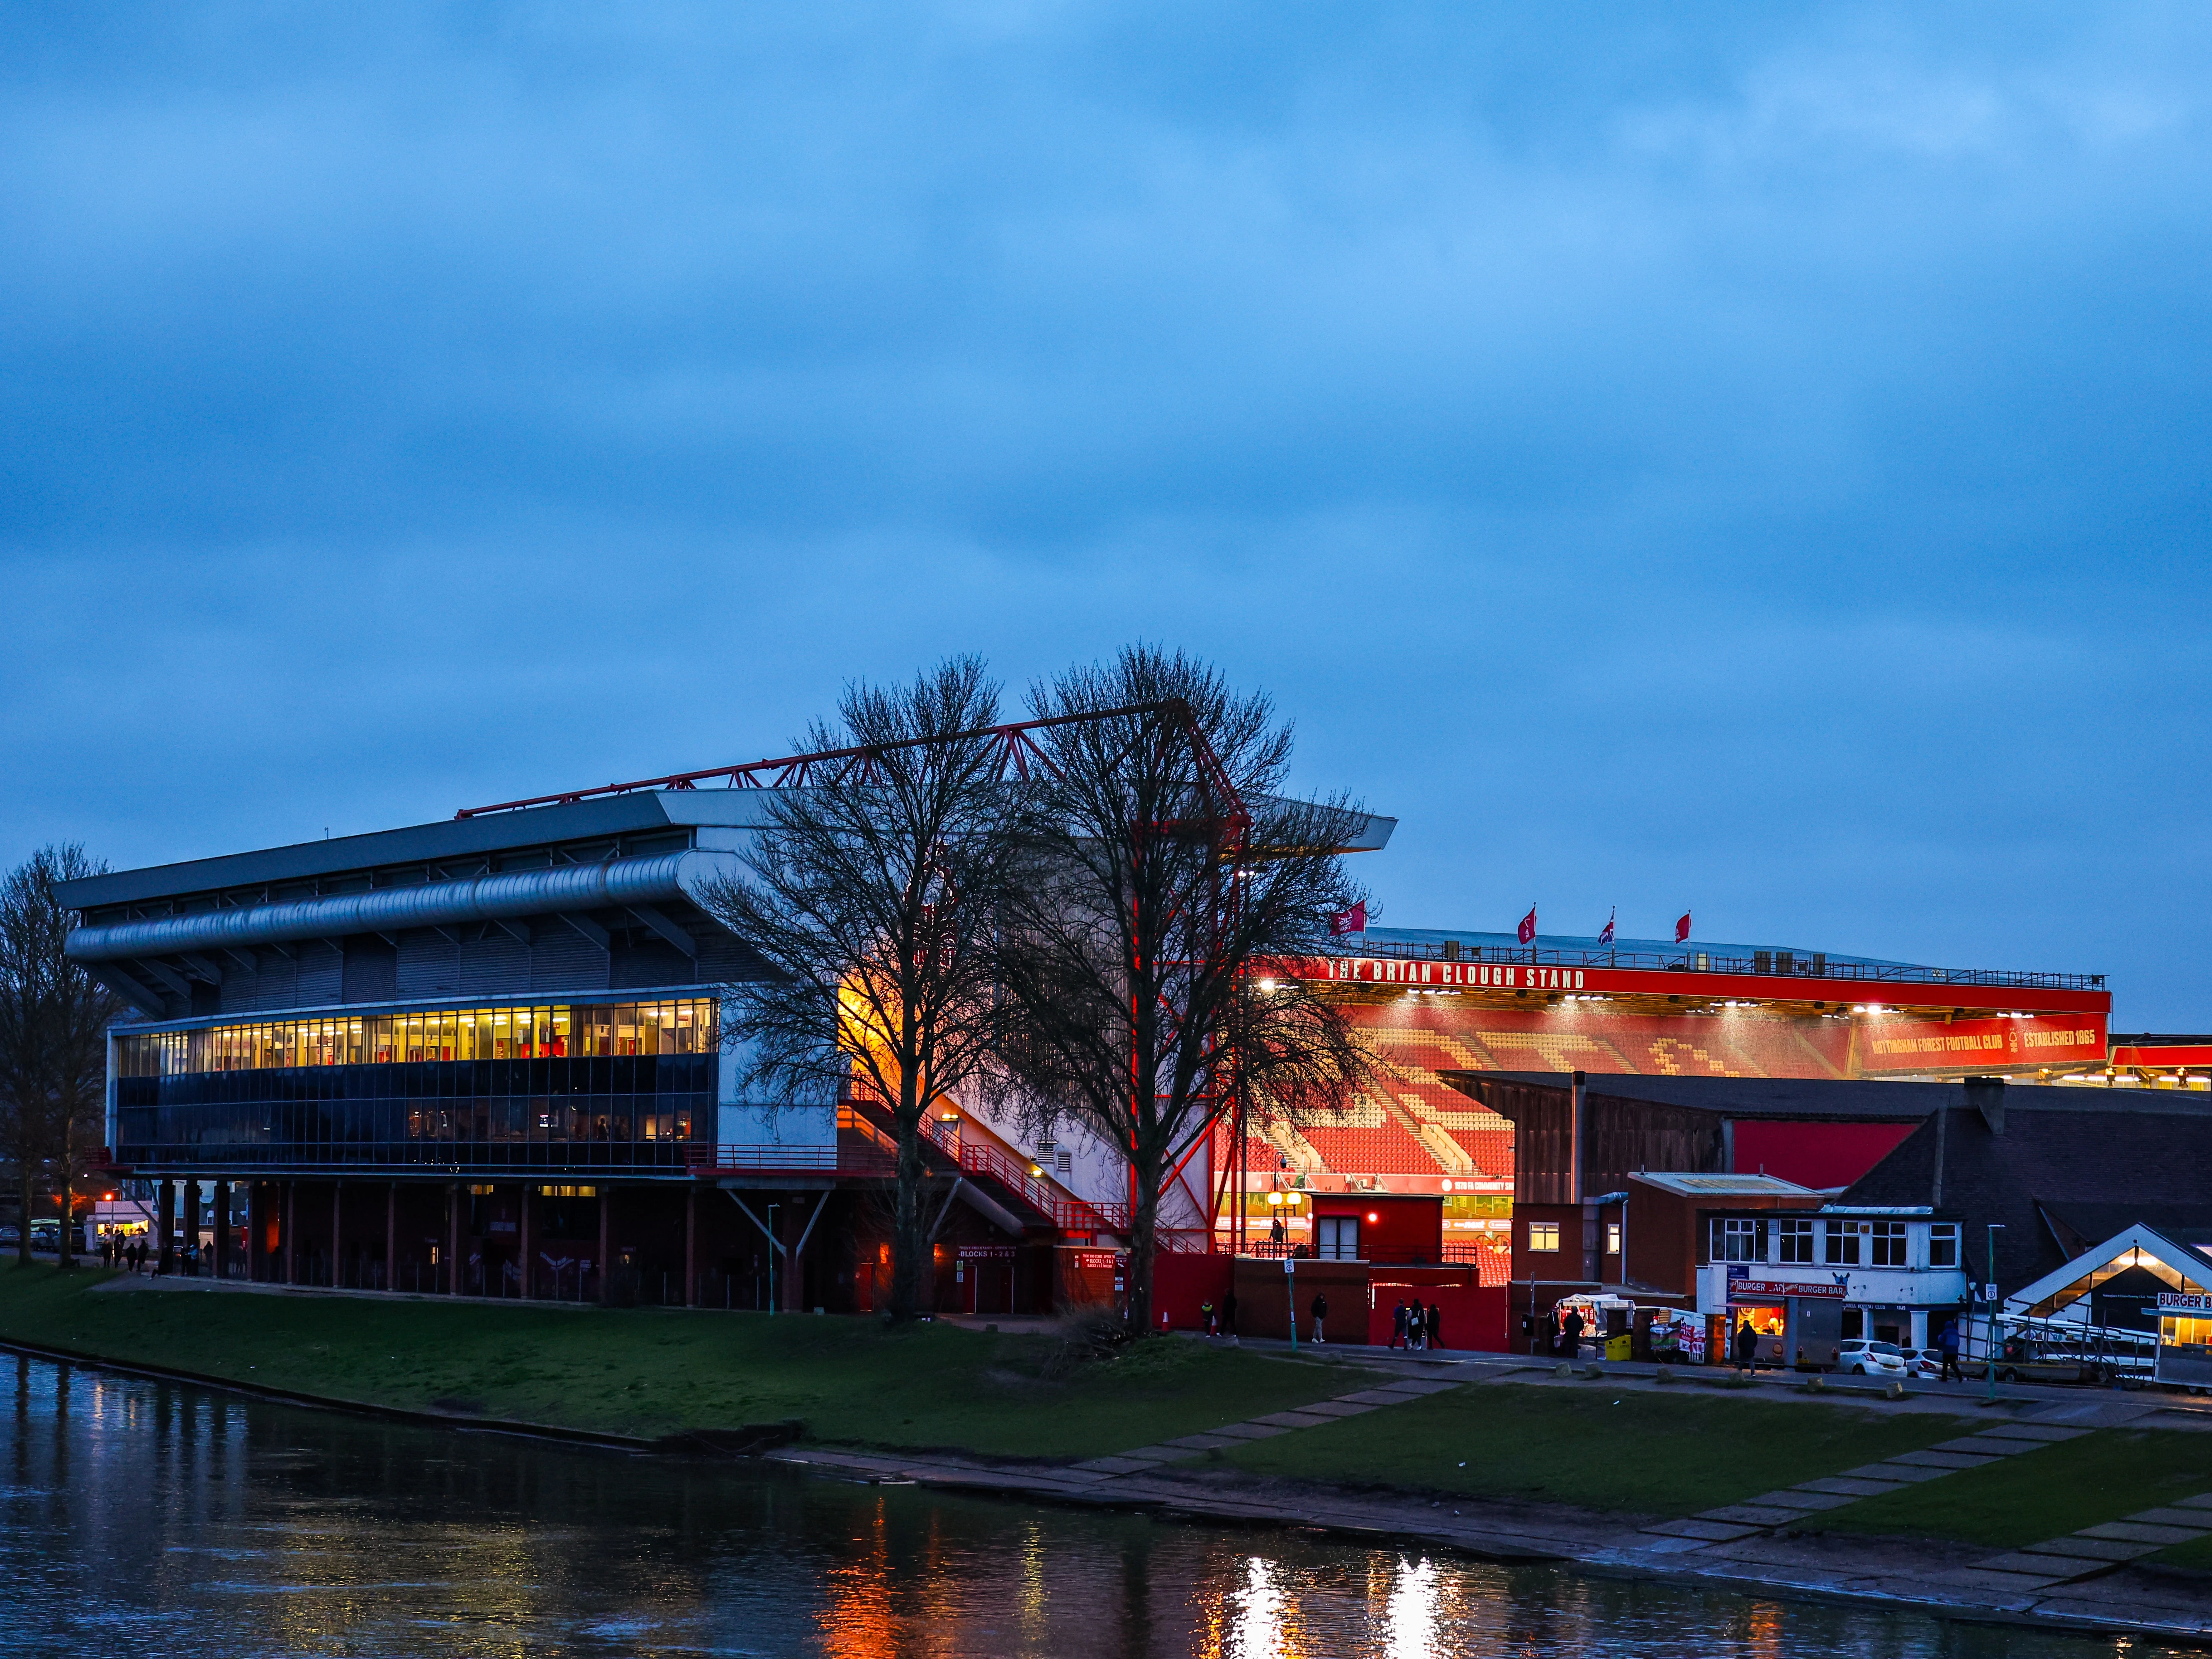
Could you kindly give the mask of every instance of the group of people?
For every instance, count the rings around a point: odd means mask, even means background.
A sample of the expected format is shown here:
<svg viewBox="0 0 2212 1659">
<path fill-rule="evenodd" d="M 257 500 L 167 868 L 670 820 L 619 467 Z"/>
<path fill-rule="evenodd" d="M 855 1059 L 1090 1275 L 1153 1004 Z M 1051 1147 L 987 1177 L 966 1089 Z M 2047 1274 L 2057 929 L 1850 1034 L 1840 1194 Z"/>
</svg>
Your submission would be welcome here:
<svg viewBox="0 0 2212 1659">
<path fill-rule="evenodd" d="M 1441 1304 L 1432 1303 L 1425 1307 L 1417 1296 L 1410 1300 L 1400 1299 L 1394 1310 L 1393 1334 L 1389 1346 L 1415 1351 L 1443 1348 L 1441 1334 Z"/>
<path fill-rule="evenodd" d="M 104 1266 L 120 1267 L 135 1273 L 165 1271 L 157 1251 L 151 1241 L 142 1235 L 124 1238 L 110 1233 L 100 1241 Z M 198 1272 L 199 1253 L 196 1247 L 187 1243 L 179 1245 L 173 1253 L 176 1270 L 186 1276 L 193 1276 Z"/>
</svg>

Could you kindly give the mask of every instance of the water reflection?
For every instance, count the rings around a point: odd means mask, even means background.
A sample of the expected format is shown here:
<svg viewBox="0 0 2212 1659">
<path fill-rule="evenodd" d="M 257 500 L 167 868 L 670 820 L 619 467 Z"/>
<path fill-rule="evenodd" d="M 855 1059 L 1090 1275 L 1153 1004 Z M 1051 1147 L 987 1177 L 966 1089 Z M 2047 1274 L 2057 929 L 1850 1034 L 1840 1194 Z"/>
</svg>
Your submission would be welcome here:
<svg viewBox="0 0 2212 1659">
<path fill-rule="evenodd" d="M 770 1468 L 684 1465 L 358 1421 L 3 1356 L 15 1370 L 0 1486 L 0 1650 L 254 1659 L 274 1655 L 915 1655 L 959 1659 L 1081 1659 L 1194 1653 L 1212 1659 L 1462 1659 L 1462 1656 L 1579 1655 L 1906 1659 L 2073 1659 L 2118 1651 L 2111 1644 L 1946 1626 L 1912 1617 L 1779 1604 L 1559 1573 L 1344 1547 L 1293 1533 L 1222 1533 L 1124 1516 L 1054 1510 L 805 1480 Z"/>
</svg>

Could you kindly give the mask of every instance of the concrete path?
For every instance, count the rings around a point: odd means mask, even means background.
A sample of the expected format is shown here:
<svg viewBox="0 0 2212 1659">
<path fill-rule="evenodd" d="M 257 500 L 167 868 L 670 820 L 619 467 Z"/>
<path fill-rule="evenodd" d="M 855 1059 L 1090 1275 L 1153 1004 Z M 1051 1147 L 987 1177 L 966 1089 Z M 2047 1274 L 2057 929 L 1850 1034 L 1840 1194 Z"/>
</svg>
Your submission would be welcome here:
<svg viewBox="0 0 2212 1659">
<path fill-rule="evenodd" d="M 2002 1423 L 1972 1435 L 1767 1493 L 1683 1519 L 1657 1522 L 1643 1529 L 1653 1538 L 1645 1547 L 1653 1553 L 1680 1553 L 1711 1544 L 1731 1542 L 1796 1522 L 1808 1516 L 1922 1484 L 1960 1470 L 1982 1468 L 2008 1457 L 2087 1434 L 2088 1429 L 2033 1423 Z"/>
<path fill-rule="evenodd" d="M 1074 1465 L 1073 1468 L 1110 1478 L 1151 1473 L 1163 1465 L 1199 1455 L 1205 1452 L 1327 1424 L 1463 1386 L 1459 1381 L 1408 1377 L 1384 1382 L 1327 1401 Z"/>
<path fill-rule="evenodd" d="M 2212 1492 L 2185 1498 L 2112 1522 L 2081 1529 L 2066 1537 L 2032 1545 L 1975 1563 L 1976 1570 L 2030 1592 L 2113 1571 L 2124 1564 L 2175 1544 L 2191 1541 L 2212 1533 Z"/>
</svg>

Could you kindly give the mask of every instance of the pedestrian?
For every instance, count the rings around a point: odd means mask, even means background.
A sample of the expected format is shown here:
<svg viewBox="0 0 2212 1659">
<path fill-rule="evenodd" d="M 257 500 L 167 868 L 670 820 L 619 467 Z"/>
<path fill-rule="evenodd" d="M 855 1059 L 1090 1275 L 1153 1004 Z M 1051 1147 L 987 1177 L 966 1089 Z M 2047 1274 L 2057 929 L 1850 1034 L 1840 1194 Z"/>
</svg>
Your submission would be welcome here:
<svg viewBox="0 0 2212 1659">
<path fill-rule="evenodd" d="M 1272 1219 L 1270 1230 L 1270 1243 L 1279 1251 L 1285 1245 L 1287 1238 L 1286 1228 L 1282 1217 L 1279 1213 Z"/>
<path fill-rule="evenodd" d="M 1758 1336 L 1747 1316 L 1742 1318 L 1735 1333 L 1733 1343 L 1736 1370 L 1740 1372 L 1754 1372 Z"/>
<path fill-rule="evenodd" d="M 1565 1354 L 1571 1359 L 1579 1358 L 1581 1337 L 1585 1328 L 1585 1322 L 1579 1309 L 1571 1306 L 1565 1317 L 1561 1322 Z"/>
<path fill-rule="evenodd" d="M 1411 1300 L 1408 1309 L 1408 1347 L 1418 1352 L 1425 1346 L 1425 1317 L 1424 1307 L 1419 1297 L 1415 1297 Z"/>
<path fill-rule="evenodd" d="M 1203 1334 L 1210 1339 L 1217 1334 L 1214 1304 L 1208 1298 L 1202 1302 L 1200 1310 Z"/>
<path fill-rule="evenodd" d="M 1938 1344 L 1942 1355 L 1942 1364 L 1938 1381 L 1965 1380 L 1959 1364 L 1960 1334 L 1954 1317 L 1947 1321 L 1939 1335 Z"/>
<path fill-rule="evenodd" d="M 1401 1297 L 1397 1302 L 1394 1310 L 1392 1334 L 1389 1346 L 1395 1349 L 1408 1346 L 1408 1316 L 1405 1299 Z"/>
<path fill-rule="evenodd" d="M 1224 1295 L 1219 1312 L 1220 1329 L 1231 1346 L 1241 1346 L 1238 1340 L 1236 1324 L 1237 1308 L 1237 1299 L 1232 1286 Z"/>
<path fill-rule="evenodd" d="M 1441 1304 L 1431 1303 L 1426 1311 L 1424 1346 L 1425 1349 L 1435 1350 L 1444 1347 L 1441 1339 Z"/>
<path fill-rule="evenodd" d="M 1325 1343 L 1324 1323 L 1328 1309 L 1325 1294 L 1316 1291 L 1310 1309 L 1312 1322 L 1312 1340 L 1316 1346 Z"/>
</svg>

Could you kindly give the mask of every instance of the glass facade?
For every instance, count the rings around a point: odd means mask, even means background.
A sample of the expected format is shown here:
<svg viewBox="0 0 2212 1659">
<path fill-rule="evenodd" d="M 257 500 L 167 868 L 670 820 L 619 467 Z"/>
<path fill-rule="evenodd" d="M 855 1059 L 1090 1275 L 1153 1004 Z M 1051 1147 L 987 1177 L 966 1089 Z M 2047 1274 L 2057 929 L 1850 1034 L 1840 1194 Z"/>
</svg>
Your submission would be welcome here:
<svg viewBox="0 0 2212 1659">
<path fill-rule="evenodd" d="M 710 1053 L 717 1048 L 715 1003 L 710 999 L 599 1006 L 550 1005 L 483 1007 L 242 1023 L 196 1030 L 125 1036 L 118 1041 L 117 1070 L 121 1077 L 169 1076 L 210 1072 L 543 1057 L 617 1056 Z"/>
<path fill-rule="evenodd" d="M 648 1003 L 508 1006 L 249 1023 L 118 1038 L 116 1160 L 142 1170 L 221 1164 L 229 1169 L 676 1170 L 713 1152 L 718 1061 L 716 1004 L 702 999 Z"/>
</svg>

